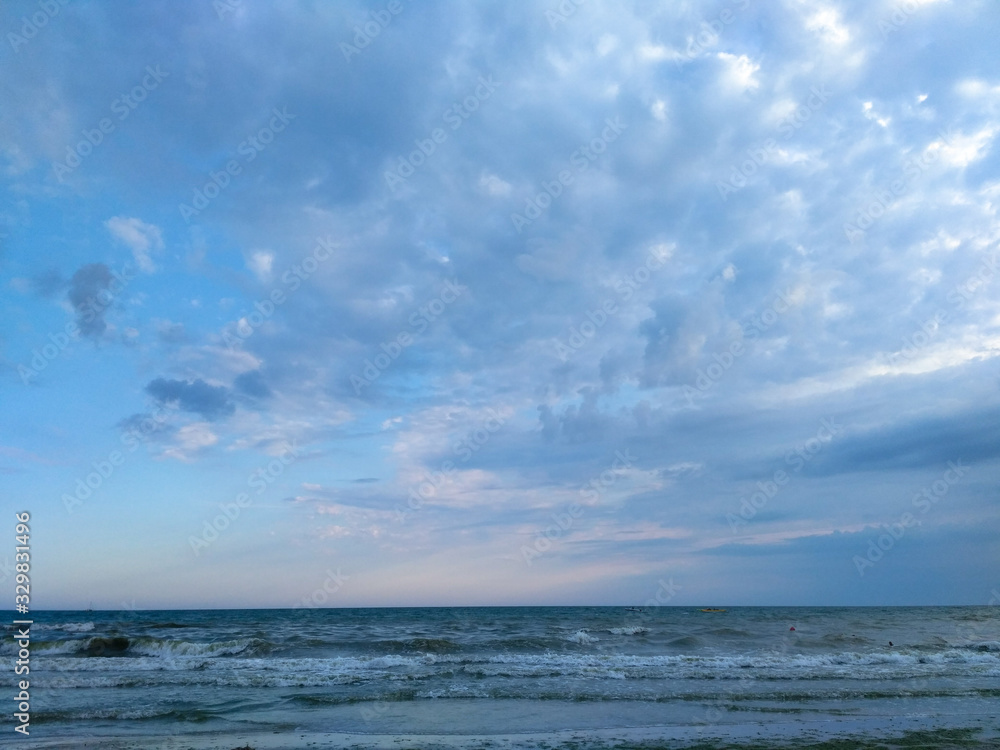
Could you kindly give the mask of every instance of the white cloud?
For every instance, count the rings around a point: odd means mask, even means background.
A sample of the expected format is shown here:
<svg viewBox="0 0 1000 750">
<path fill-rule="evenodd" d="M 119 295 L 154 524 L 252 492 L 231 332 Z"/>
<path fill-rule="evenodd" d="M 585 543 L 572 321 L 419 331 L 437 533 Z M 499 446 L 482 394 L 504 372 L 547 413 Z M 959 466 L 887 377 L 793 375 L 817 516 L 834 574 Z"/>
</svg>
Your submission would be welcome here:
<svg viewBox="0 0 1000 750">
<path fill-rule="evenodd" d="M 805 28 L 810 31 L 818 32 L 826 42 L 836 45 L 841 45 L 851 40 L 850 34 L 846 26 L 842 23 L 838 12 L 832 8 L 824 8 L 811 15 L 805 22 Z"/>
<path fill-rule="evenodd" d="M 760 64 L 753 61 L 746 55 L 735 55 L 721 51 L 717 56 L 725 65 L 724 79 L 730 87 L 743 91 L 757 89 L 760 84 L 755 75 L 760 69 Z"/>
<path fill-rule="evenodd" d="M 164 449 L 162 455 L 185 462 L 191 462 L 198 452 L 219 442 L 219 438 L 213 431 L 208 422 L 195 422 L 179 428 L 175 434 L 173 444 Z"/>
<path fill-rule="evenodd" d="M 494 174 L 484 173 L 480 177 L 478 184 L 480 191 L 492 196 L 504 197 L 510 194 L 511 190 L 511 185 Z"/>
<path fill-rule="evenodd" d="M 151 273 L 157 269 L 152 259 L 153 255 L 163 250 L 164 244 L 160 228 L 152 224 L 146 223 L 137 218 L 118 216 L 105 221 L 105 226 L 115 238 L 131 249 L 136 263 L 141 270 L 147 273 Z"/>
<path fill-rule="evenodd" d="M 676 50 L 662 45 L 643 44 L 638 47 L 637 52 L 640 59 L 650 62 L 658 62 L 668 60 L 680 60 L 684 59 L 684 55 L 680 52 Z"/>
<path fill-rule="evenodd" d="M 984 157 L 988 152 L 993 139 L 998 131 L 998 127 L 986 127 L 974 133 L 966 135 L 949 136 L 947 140 L 943 138 L 931 144 L 927 149 L 932 150 L 939 149 L 945 163 L 958 167 L 964 167 Z"/>
<path fill-rule="evenodd" d="M 275 257 L 273 252 L 265 250 L 256 250 L 252 252 L 247 260 L 247 266 L 255 275 L 260 282 L 267 283 L 271 278 L 272 270 Z"/>
</svg>

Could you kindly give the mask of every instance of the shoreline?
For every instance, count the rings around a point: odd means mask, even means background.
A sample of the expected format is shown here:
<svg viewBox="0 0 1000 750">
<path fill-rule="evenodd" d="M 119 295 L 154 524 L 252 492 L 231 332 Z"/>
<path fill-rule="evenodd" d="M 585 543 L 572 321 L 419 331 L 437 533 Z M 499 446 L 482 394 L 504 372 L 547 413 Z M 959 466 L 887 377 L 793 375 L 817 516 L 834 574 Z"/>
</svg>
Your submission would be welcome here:
<svg viewBox="0 0 1000 750">
<path fill-rule="evenodd" d="M 253 750 L 385 750 L 407 748 L 426 750 L 653 750 L 669 748 L 697 750 L 793 750 L 800 747 L 815 750 L 848 750 L 844 743 L 851 743 L 850 750 L 870 747 L 885 750 L 899 748 L 988 748 L 1000 750 L 1000 718 L 988 717 L 953 724 L 940 717 L 906 717 L 836 718 L 785 722 L 763 721 L 707 727 L 685 725 L 564 730 L 545 732 L 478 734 L 370 734 L 337 732 L 273 731 L 244 731 L 158 735 L 106 735 L 83 738 L 44 738 L 37 736 L 9 745 L 16 750 L 55 750 L 65 748 L 82 750 L 244 750 L 248 746 Z"/>
</svg>

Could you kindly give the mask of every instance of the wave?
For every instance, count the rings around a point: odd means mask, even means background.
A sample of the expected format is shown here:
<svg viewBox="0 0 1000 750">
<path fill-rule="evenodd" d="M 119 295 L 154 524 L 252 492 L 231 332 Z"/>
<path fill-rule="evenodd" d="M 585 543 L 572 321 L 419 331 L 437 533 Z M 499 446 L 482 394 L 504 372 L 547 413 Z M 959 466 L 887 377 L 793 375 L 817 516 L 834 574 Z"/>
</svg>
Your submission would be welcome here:
<svg viewBox="0 0 1000 750">
<path fill-rule="evenodd" d="M 250 637 L 224 641 L 204 643 L 147 638 L 137 638 L 130 646 L 130 651 L 136 654 L 148 656 L 168 655 L 173 656 L 256 656 L 270 653 L 276 646 L 264 639 Z"/>
<path fill-rule="evenodd" d="M 323 694 L 319 695 L 300 694 L 292 696 L 287 700 L 292 703 L 296 703 L 308 706 L 327 706 L 364 703 L 385 703 L 413 701 L 423 696 L 416 690 L 394 690 L 387 692 L 382 692 L 364 696 Z"/>
<path fill-rule="evenodd" d="M 990 640 L 952 645 L 940 638 L 928 637 L 923 644 L 873 649 L 867 641 L 845 629 L 809 641 L 796 639 L 795 646 L 783 652 L 772 648 L 725 650 L 709 634 L 648 638 L 649 630 L 641 625 L 609 627 L 607 622 L 601 630 L 569 626 L 564 632 L 549 631 L 549 635 L 519 636 L 472 645 L 447 638 L 424 637 L 363 642 L 358 640 L 326 639 L 313 632 L 303 645 L 286 633 L 281 643 L 256 636 L 213 641 L 190 638 L 165 638 L 110 633 L 32 641 L 32 649 L 42 673 L 99 672 L 104 679 L 127 669 L 129 674 L 116 678 L 124 685 L 140 671 L 209 672 L 206 680 L 229 679 L 248 685 L 274 678 L 289 685 L 354 684 L 375 681 L 429 680 L 438 678 L 562 676 L 615 679 L 733 679 L 743 675 L 756 679 L 899 679 L 930 674 L 935 668 L 948 673 L 1000 676 L 1000 641 Z M 0 645 L 0 654 L 13 655 L 16 643 L 7 638 Z M 83 626 L 89 623 L 53 623 L 51 630 L 67 625 Z M 233 676 L 221 679 L 216 670 L 228 670 Z M 723 628 L 730 636 L 743 631 Z M 263 677 L 254 671 L 277 673 Z"/>
<path fill-rule="evenodd" d="M 754 637 L 754 634 L 744 630 L 723 627 L 725 628 L 718 628 L 707 631 L 707 634 L 718 636 L 751 637 Z"/>
<path fill-rule="evenodd" d="M 825 635 L 820 639 L 823 644 L 830 645 L 862 645 L 871 643 L 870 639 L 852 634 L 850 635 L 837 633 L 835 634 L 829 634 Z"/>
<path fill-rule="evenodd" d="M 487 645 L 490 651 L 504 652 L 512 650 L 533 652 L 546 651 L 555 648 L 560 648 L 565 643 L 565 639 L 557 639 L 541 637 L 523 636 L 521 637 L 504 639 L 489 642 Z"/>
<path fill-rule="evenodd" d="M 973 643 L 963 645 L 961 648 L 975 651 L 986 652 L 1000 652 L 1000 641 L 985 641 L 981 642 Z"/>
<path fill-rule="evenodd" d="M 356 641 L 328 641 L 325 645 L 353 648 L 360 647 L 362 652 L 369 653 L 409 654 L 417 653 L 424 654 L 449 654 L 462 650 L 462 645 L 446 638 L 410 638 L 405 640 L 372 641 L 360 643 Z"/>
<path fill-rule="evenodd" d="M 513 679 L 524 688 L 536 679 L 560 678 L 592 680 L 685 682 L 694 686 L 699 680 L 744 681 L 759 690 L 770 681 L 805 681 L 838 679 L 875 681 L 881 685 L 905 685 L 910 680 L 935 680 L 942 677 L 1000 677 L 1000 651 L 954 649 L 935 655 L 916 653 L 763 654 L 743 655 L 660 655 L 638 656 L 589 649 L 585 651 L 546 653 L 389 655 L 366 657 L 298 658 L 249 657 L 236 659 L 219 659 L 204 655 L 136 656 L 129 659 L 82 659 L 76 654 L 39 657 L 32 669 L 39 687 L 135 687 L 169 685 L 257 687 L 314 687 L 448 683 L 469 686 L 470 680 Z M 232 643 L 225 648 L 232 650 L 245 644 Z"/>
<path fill-rule="evenodd" d="M 942 672 L 932 669 L 919 676 L 829 684 L 829 675 L 764 675 L 730 674 L 737 670 L 680 670 L 677 665 L 622 665 L 591 658 L 553 663 L 481 663 L 473 669 L 411 675 L 400 682 L 399 675 L 383 674 L 362 680 L 314 664 L 302 663 L 265 667 L 259 664 L 250 669 L 199 670 L 175 673 L 154 670 L 124 682 L 125 675 L 68 674 L 60 680 L 45 679 L 37 685 L 47 690 L 78 688 L 161 688 L 206 690 L 260 688 L 299 688 L 307 693 L 287 694 L 282 700 L 314 707 L 377 702 L 398 702 L 442 698 L 548 699 L 581 701 L 620 700 L 664 701 L 714 699 L 749 702 L 869 699 L 936 696 L 1000 698 L 1000 688 L 938 680 Z M 439 679 L 419 680 L 430 675 Z M 211 702 L 203 708 L 213 709 Z"/>
<path fill-rule="evenodd" d="M 84 721 L 159 721 L 170 720 L 187 722 L 202 723 L 218 716 L 220 714 L 202 709 L 188 709 L 120 707 L 103 707 L 77 710 L 33 710 L 31 714 L 32 723 L 43 724 L 64 722 L 73 723 Z"/>
<path fill-rule="evenodd" d="M 146 637 L 94 636 L 94 637 L 33 642 L 32 647 L 37 655 L 73 655 L 81 657 L 168 656 L 246 656 L 267 654 L 275 648 L 274 644 L 258 638 L 246 638 L 204 643 Z"/>
<path fill-rule="evenodd" d="M 448 653 L 460 650 L 461 646 L 457 642 L 442 638 L 415 638 L 406 642 L 406 649 L 427 653 Z"/>
<path fill-rule="evenodd" d="M 608 630 L 609 633 L 617 635 L 642 635 L 650 632 L 648 628 L 641 626 L 628 626 L 626 627 L 615 627 Z"/>
<path fill-rule="evenodd" d="M 32 632 L 61 631 L 69 633 L 82 633 L 94 631 L 95 625 L 93 622 L 83 622 L 81 623 L 76 622 L 72 623 L 36 623 L 31 626 Z"/>
<path fill-rule="evenodd" d="M 577 643 L 581 645 L 591 645 L 599 641 L 600 639 L 590 635 L 587 629 L 578 630 L 570 636 L 568 636 L 566 640 Z"/>
<path fill-rule="evenodd" d="M 703 641 L 696 636 L 683 636 L 671 640 L 666 644 L 671 647 L 676 648 L 699 647 L 703 645 Z"/>
</svg>

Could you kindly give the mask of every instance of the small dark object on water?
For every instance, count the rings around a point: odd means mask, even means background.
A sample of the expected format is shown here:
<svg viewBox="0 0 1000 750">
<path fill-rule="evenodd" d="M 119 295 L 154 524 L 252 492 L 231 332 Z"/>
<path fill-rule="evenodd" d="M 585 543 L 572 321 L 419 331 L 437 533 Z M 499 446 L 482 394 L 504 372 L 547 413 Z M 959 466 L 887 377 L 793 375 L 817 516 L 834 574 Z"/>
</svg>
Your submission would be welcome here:
<svg viewBox="0 0 1000 750">
<path fill-rule="evenodd" d="M 792 626 L 791 628 L 790 626 L 790 631 L 794 631 L 796 630 L 794 626 Z"/>
<path fill-rule="evenodd" d="M 233 750 L 256 750 L 247 744 L 246 746 L 239 748 L 233 748 Z"/>
<path fill-rule="evenodd" d="M 889 646 L 892 647 L 893 647 L 893 642 L 891 641 L 889 641 Z"/>
</svg>

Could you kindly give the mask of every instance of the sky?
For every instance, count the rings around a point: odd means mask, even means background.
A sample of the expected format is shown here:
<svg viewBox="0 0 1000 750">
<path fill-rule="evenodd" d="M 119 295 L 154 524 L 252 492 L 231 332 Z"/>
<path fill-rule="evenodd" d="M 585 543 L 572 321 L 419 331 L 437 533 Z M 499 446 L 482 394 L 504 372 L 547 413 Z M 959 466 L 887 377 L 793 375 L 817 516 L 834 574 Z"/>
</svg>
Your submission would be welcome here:
<svg viewBox="0 0 1000 750">
<path fill-rule="evenodd" d="M 29 511 L 33 609 L 465 605 L 831 605 L 986 604 L 1000 582 L 1000 218 L 1000 73 L 995 62 L 1000 10 L 991 0 L 610 2 L 583 0 L 504 2 L 98 2 L 26 0 L 0 6 L 0 504 L 5 517 L 0 576 L 13 596 L 14 512 Z"/>
</svg>

